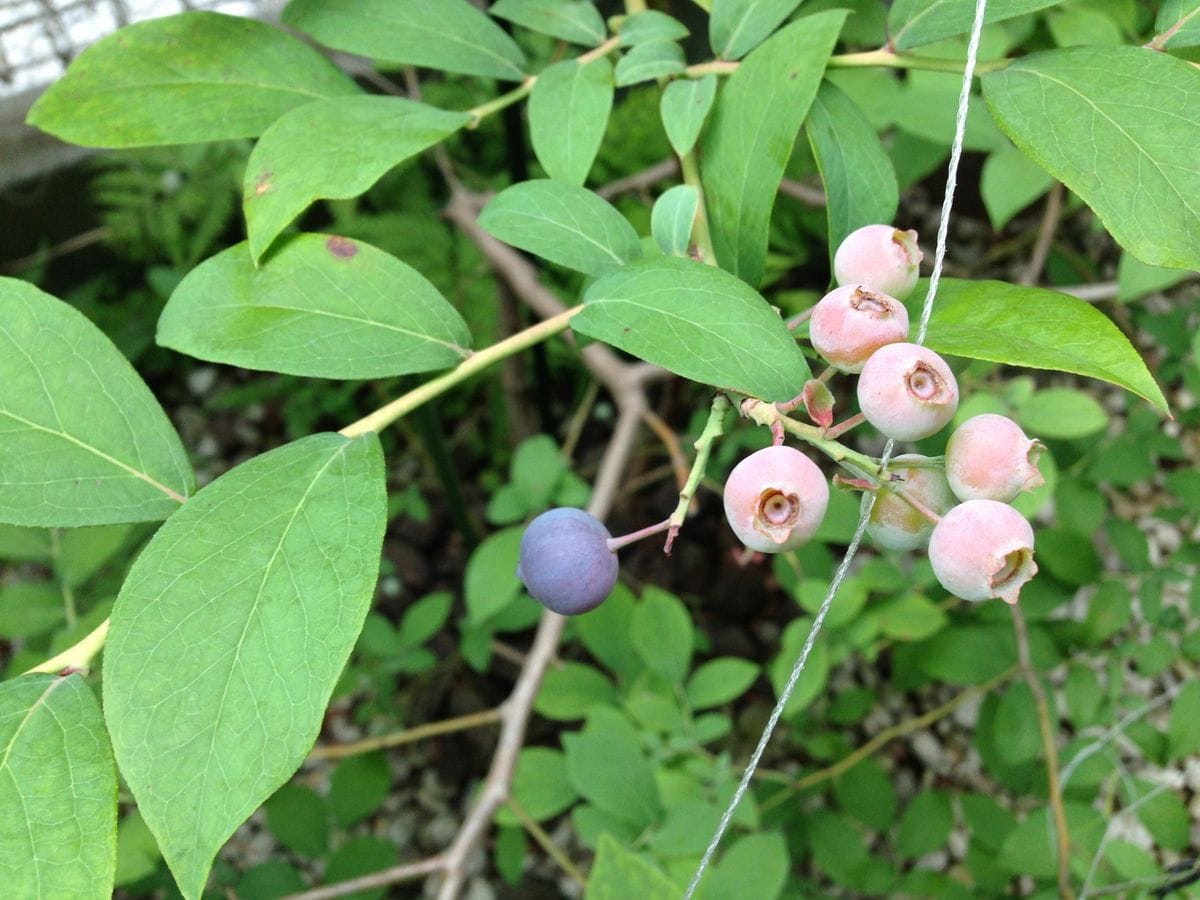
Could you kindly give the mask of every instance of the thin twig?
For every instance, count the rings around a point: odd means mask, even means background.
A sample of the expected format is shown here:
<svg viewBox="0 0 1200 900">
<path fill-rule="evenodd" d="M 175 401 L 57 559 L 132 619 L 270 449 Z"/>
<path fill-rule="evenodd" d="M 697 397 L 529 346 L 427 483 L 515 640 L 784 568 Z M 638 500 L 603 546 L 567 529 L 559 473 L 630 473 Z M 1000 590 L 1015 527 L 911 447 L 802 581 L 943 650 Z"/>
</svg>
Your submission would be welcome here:
<svg viewBox="0 0 1200 900">
<path fill-rule="evenodd" d="M 1070 881 L 1070 835 L 1066 819 L 1059 774 L 1059 763 L 1054 729 L 1044 688 L 1032 665 L 1028 630 L 1023 614 L 1016 603 L 1010 606 L 1012 615 L 1020 670 L 1034 699 L 1046 764 L 1048 791 L 1057 844 L 1057 870 L 1059 893 L 1066 900 L 1074 900 L 1075 895 Z"/>
<path fill-rule="evenodd" d="M 1037 284 L 1044 268 L 1061 218 L 1063 207 L 1063 184 L 1055 181 L 1048 193 L 1043 214 L 1027 267 L 1020 280 L 1021 285 L 1032 286 Z"/>
<path fill-rule="evenodd" d="M 679 161 L 674 157 L 670 157 L 644 169 L 596 188 L 595 193 L 606 200 L 628 193 L 645 191 L 662 181 L 677 175 L 679 171 Z"/>
<path fill-rule="evenodd" d="M 792 198 L 813 207 L 825 207 L 827 200 L 824 189 L 789 179 L 784 179 L 780 182 L 779 193 Z"/>
<path fill-rule="evenodd" d="M 435 856 L 412 863 L 408 863 L 352 879 L 286 896 L 283 900 L 331 900 L 353 893 L 413 880 L 439 871 L 445 866 L 442 856 Z"/>
<path fill-rule="evenodd" d="M 515 798 L 511 797 L 505 803 L 526 830 L 542 848 L 569 877 L 582 887 L 586 886 L 587 878 L 562 850 L 553 841 L 543 828 L 535 821 Z"/>
<path fill-rule="evenodd" d="M 436 736 L 483 726 L 500 721 L 503 715 L 502 706 L 448 719 L 427 723 L 392 733 L 341 744 L 318 746 L 308 756 L 308 761 L 332 759 L 339 759 L 414 742 Z"/>
<path fill-rule="evenodd" d="M 655 434 L 663 444 L 668 454 L 678 486 L 682 489 L 687 482 L 689 471 L 689 465 L 676 433 L 664 420 L 648 408 L 643 414 L 643 419 L 646 424 Z"/>
</svg>

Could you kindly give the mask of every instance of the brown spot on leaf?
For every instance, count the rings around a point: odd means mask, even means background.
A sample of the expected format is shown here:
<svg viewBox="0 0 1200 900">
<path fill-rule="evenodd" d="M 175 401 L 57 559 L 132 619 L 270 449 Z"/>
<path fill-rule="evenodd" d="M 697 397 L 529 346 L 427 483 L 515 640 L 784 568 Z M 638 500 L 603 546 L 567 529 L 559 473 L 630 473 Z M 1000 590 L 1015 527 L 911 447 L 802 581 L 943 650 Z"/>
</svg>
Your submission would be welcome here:
<svg viewBox="0 0 1200 900">
<path fill-rule="evenodd" d="M 343 259 L 348 259 L 353 257 L 357 254 L 358 249 L 354 242 L 346 238 L 338 236 L 329 236 L 326 241 L 326 246 L 328 250 L 333 256 Z"/>
<path fill-rule="evenodd" d="M 259 174 L 254 189 L 255 196 L 261 196 L 273 189 L 273 172 L 266 170 Z"/>
</svg>

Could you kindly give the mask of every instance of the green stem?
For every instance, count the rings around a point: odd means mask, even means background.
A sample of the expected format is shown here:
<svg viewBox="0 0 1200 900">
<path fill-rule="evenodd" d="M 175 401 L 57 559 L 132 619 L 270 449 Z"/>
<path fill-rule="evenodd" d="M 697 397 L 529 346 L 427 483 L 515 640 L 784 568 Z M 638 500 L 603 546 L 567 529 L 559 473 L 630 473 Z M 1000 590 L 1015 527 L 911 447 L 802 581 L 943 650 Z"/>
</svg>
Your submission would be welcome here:
<svg viewBox="0 0 1200 900">
<path fill-rule="evenodd" d="M 65 623 L 68 628 L 74 627 L 77 621 L 77 608 L 73 590 L 59 572 L 59 563 L 61 552 L 61 531 L 57 528 L 50 528 L 49 533 L 52 559 L 64 606 Z"/>
<path fill-rule="evenodd" d="M 538 75 L 530 75 L 519 86 L 489 101 L 465 111 L 471 118 L 466 127 L 470 129 L 476 129 L 484 118 L 515 104 L 529 95 L 533 89 L 538 79 Z M 577 57 L 576 61 L 582 65 L 608 54 L 619 46 L 619 37 L 612 37 L 593 49 Z"/>
<path fill-rule="evenodd" d="M 770 427 L 778 423 L 787 432 L 811 445 L 853 472 L 878 480 L 882 470 L 878 462 L 874 458 L 853 450 L 836 440 L 828 439 L 821 428 L 803 423 L 781 413 L 774 404 L 753 400 L 743 403 L 742 411 L 745 416 L 758 424 Z"/>
<path fill-rule="evenodd" d="M 109 620 L 105 619 L 99 626 L 76 644 L 52 658 L 28 670 L 24 674 L 39 672 L 56 674 L 69 669 L 86 671 L 92 659 L 103 645 L 109 628 Z"/>
<path fill-rule="evenodd" d="M 693 445 L 696 451 L 696 456 L 685 484 L 680 492 L 678 504 L 668 520 L 669 528 L 666 549 L 668 553 L 675 537 L 685 521 L 691 502 L 695 495 L 704 476 L 713 445 L 723 433 L 726 414 L 731 405 L 728 397 L 721 392 L 715 396 L 712 402 L 708 419 L 702 432 Z"/>
<path fill-rule="evenodd" d="M 539 343 L 565 330 L 571 318 L 582 310 L 583 306 L 576 306 L 519 332 L 501 341 L 473 354 L 456 368 L 421 385 L 339 431 L 345 437 L 356 438 L 368 432 L 378 432 L 421 405 L 437 397 L 493 364 Z"/>
<path fill-rule="evenodd" d="M 1191 19 L 1200 13 L 1200 7 L 1197 7 L 1182 17 L 1169 28 L 1165 31 L 1151 39 L 1145 46 L 1149 49 L 1159 51 L 1163 50 L 1170 39 Z"/>
<path fill-rule="evenodd" d="M 694 187 L 698 195 L 697 211 L 692 231 L 696 246 L 702 259 L 706 264 L 715 266 L 717 263 L 715 251 L 713 247 L 707 218 L 705 198 L 695 151 L 691 150 L 680 158 L 682 176 L 685 184 Z"/>
<path fill-rule="evenodd" d="M 871 51 L 833 55 L 828 59 L 827 68 L 852 68 L 875 67 L 908 70 L 923 70 L 963 74 L 964 63 L 951 59 L 899 54 L 886 47 Z M 741 63 L 735 61 L 713 60 L 687 67 L 684 72 L 687 77 L 696 78 L 707 74 L 728 75 L 736 71 Z M 1010 64 L 1011 60 L 1003 59 L 976 63 L 976 73 L 981 74 L 1001 69 Z"/>
</svg>

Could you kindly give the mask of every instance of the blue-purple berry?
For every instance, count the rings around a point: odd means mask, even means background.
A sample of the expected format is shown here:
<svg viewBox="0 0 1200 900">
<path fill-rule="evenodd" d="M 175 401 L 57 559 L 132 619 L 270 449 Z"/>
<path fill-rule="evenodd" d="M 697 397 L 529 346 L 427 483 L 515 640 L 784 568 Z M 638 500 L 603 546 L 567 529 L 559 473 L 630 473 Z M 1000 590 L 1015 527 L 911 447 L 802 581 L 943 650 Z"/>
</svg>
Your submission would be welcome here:
<svg viewBox="0 0 1200 900">
<path fill-rule="evenodd" d="M 550 610 L 563 615 L 576 615 L 593 609 L 606 599 L 617 581 L 618 561 L 615 552 L 609 548 L 610 533 L 600 521 L 583 510 L 572 508 L 555 508 L 539 515 L 528 525 L 521 539 L 517 576 L 524 584 L 529 594 Z"/>
</svg>

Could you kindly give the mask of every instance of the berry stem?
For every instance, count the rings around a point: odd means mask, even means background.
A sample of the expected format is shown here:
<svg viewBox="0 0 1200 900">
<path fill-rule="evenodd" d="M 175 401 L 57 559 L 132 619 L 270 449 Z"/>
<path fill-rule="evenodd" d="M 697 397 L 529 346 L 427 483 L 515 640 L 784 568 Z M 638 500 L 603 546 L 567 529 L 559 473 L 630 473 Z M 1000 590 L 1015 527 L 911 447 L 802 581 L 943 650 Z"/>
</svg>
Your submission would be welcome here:
<svg viewBox="0 0 1200 900">
<path fill-rule="evenodd" d="M 906 490 L 895 484 L 888 484 L 885 488 L 898 497 L 923 516 L 929 521 L 935 525 L 942 519 L 938 514 L 914 497 Z"/>
<path fill-rule="evenodd" d="M 712 242 L 707 219 L 705 197 L 695 150 L 680 157 L 681 173 L 684 183 L 696 189 L 698 196 L 697 209 L 692 229 L 692 237 L 701 260 L 708 265 L 716 266 L 717 262 L 715 250 Z"/>
<path fill-rule="evenodd" d="M 748 398 L 741 403 L 742 414 L 758 424 L 771 427 L 777 422 L 789 433 L 811 445 L 856 475 L 865 475 L 877 479 L 881 476 L 881 465 L 874 458 L 850 449 L 836 440 L 829 439 L 821 428 L 806 424 L 781 413 L 773 403 L 768 403 L 752 398 Z"/>
<path fill-rule="evenodd" d="M 806 322 L 811 318 L 815 305 L 787 319 L 785 324 L 788 329 L 793 331 Z"/>
<path fill-rule="evenodd" d="M 63 652 L 30 669 L 22 674 L 29 674 L 37 672 L 56 674 L 69 674 L 73 672 L 86 672 L 92 659 L 102 648 L 109 628 L 109 619 L 106 619 L 90 633 L 78 642 Z"/>
<path fill-rule="evenodd" d="M 684 487 L 680 492 L 678 504 L 668 519 L 668 533 L 663 552 L 669 554 L 674 541 L 686 519 L 691 502 L 704 476 L 713 445 L 723 433 L 726 415 L 731 405 L 729 398 L 724 393 L 719 393 L 713 398 L 708 419 L 703 430 L 693 445 L 696 451 L 696 456 Z"/>
<path fill-rule="evenodd" d="M 672 521 L 668 518 L 625 535 L 607 539 L 608 549 L 614 552 L 639 540 L 669 530 Z"/>
<path fill-rule="evenodd" d="M 833 440 L 838 438 L 843 434 L 865 421 L 865 416 L 860 412 L 833 426 L 825 430 L 825 436 L 829 439 Z"/>
<path fill-rule="evenodd" d="M 828 366 L 817 376 L 816 380 L 823 384 L 827 384 L 832 377 L 837 372 L 836 368 L 832 366 Z"/>
</svg>

